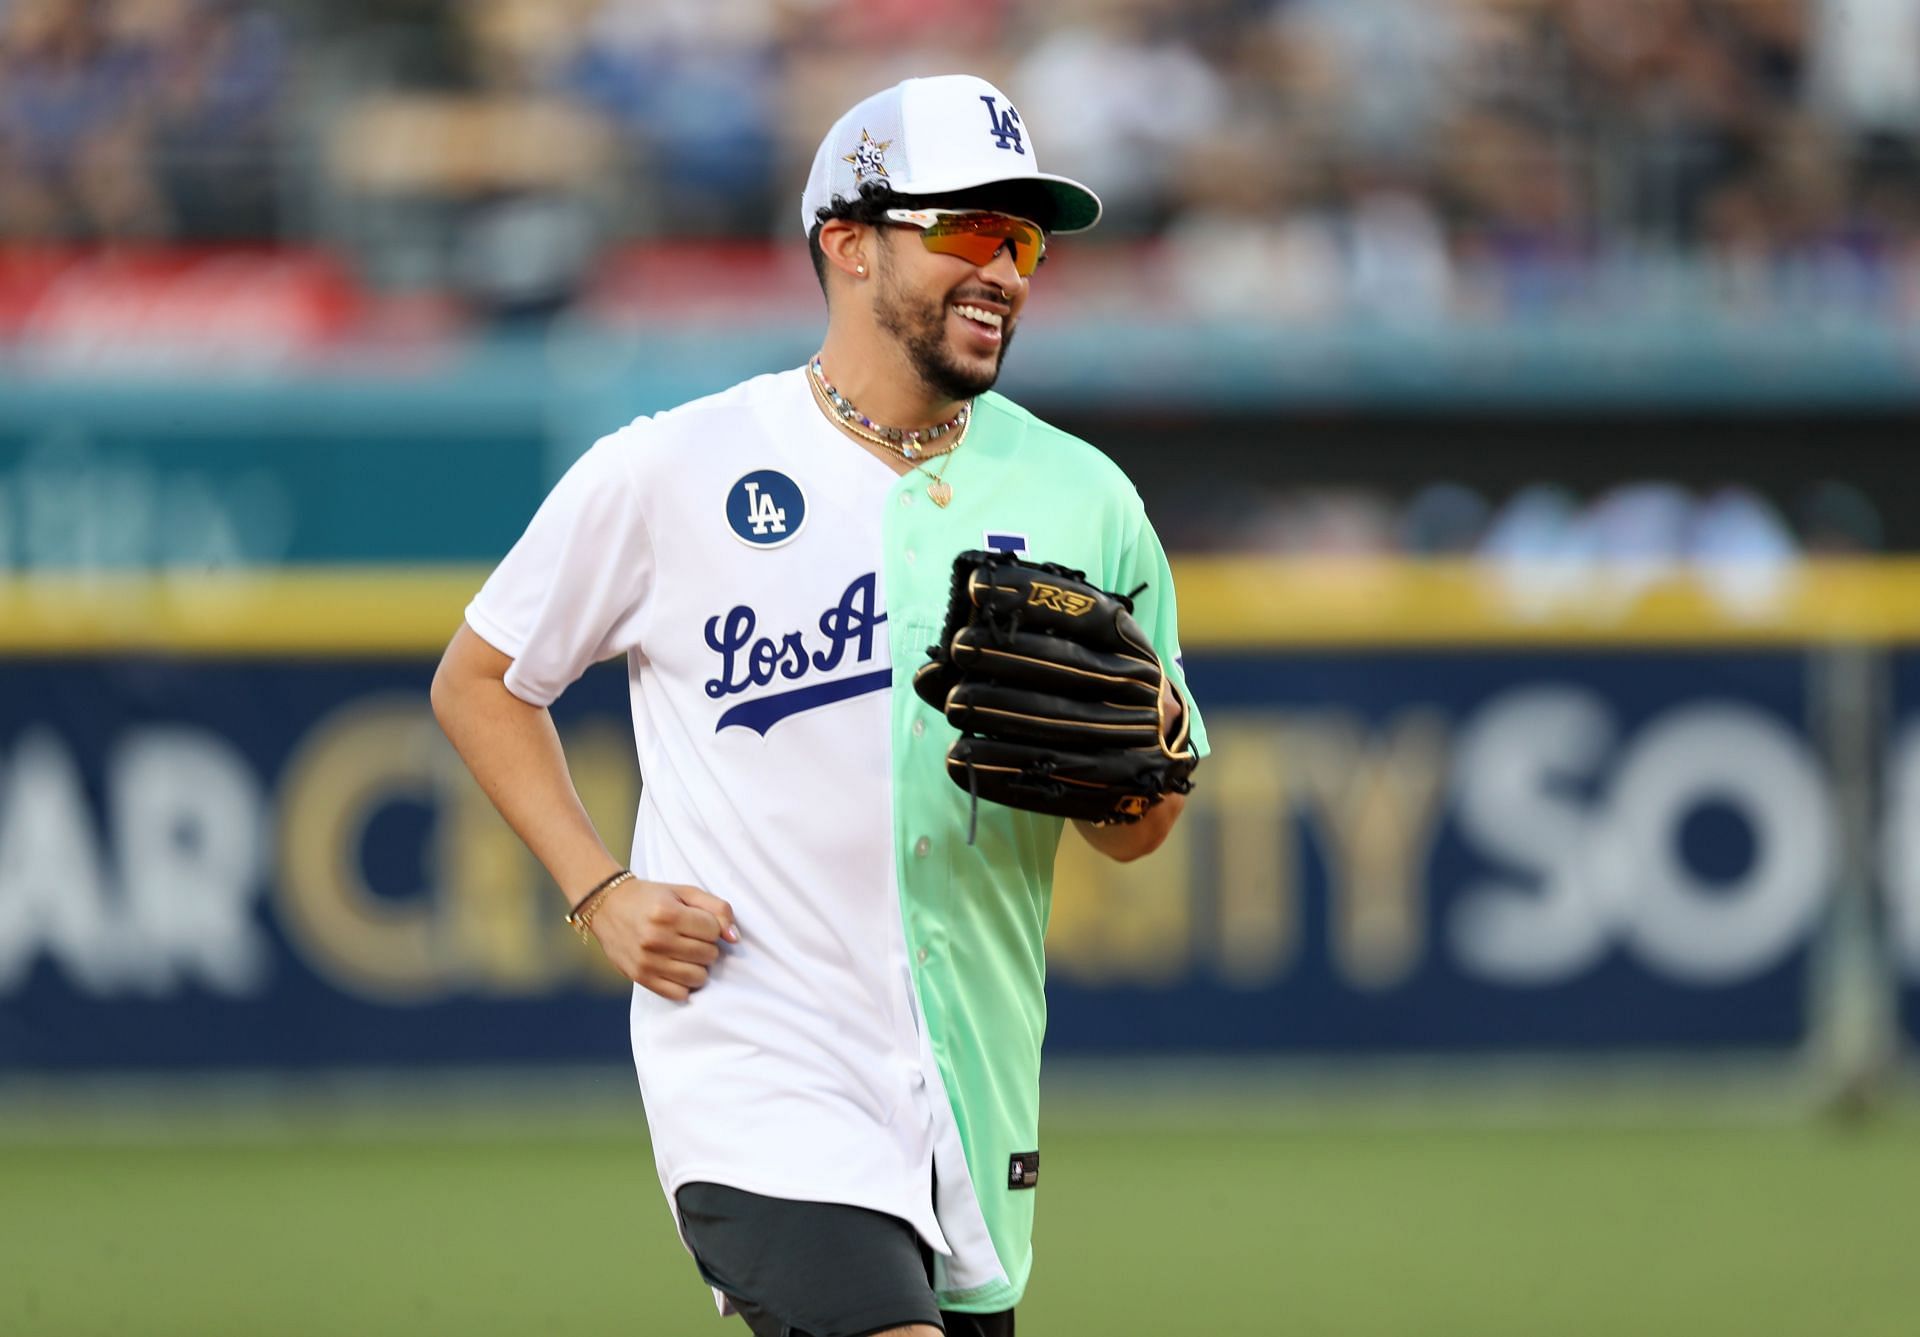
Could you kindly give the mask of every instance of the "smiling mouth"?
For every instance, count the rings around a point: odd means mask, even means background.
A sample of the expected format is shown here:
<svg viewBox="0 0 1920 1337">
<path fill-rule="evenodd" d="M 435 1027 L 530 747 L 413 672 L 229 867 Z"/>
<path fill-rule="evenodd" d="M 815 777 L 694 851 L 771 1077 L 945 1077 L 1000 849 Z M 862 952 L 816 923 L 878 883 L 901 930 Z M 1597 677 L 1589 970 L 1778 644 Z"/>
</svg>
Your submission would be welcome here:
<svg viewBox="0 0 1920 1337">
<path fill-rule="evenodd" d="M 1002 336 L 1005 318 L 1002 314 L 966 303 L 955 303 L 949 308 L 982 335 L 997 340 Z"/>
</svg>

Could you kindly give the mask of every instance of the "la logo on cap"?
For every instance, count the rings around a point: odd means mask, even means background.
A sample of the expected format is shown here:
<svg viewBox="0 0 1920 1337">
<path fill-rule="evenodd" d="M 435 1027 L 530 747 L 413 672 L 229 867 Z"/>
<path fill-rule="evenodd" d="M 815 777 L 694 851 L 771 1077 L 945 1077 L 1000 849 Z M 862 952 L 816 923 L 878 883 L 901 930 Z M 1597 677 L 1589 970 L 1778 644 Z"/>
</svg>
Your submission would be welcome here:
<svg viewBox="0 0 1920 1337">
<path fill-rule="evenodd" d="M 900 196 L 939 196 L 1001 185 L 1018 186 L 1018 199 L 1033 202 L 1033 220 L 1050 234 L 1085 231 L 1097 222 L 1102 209 L 1097 194 L 1076 180 L 1041 170 L 1033 132 L 1005 91 L 973 75 L 942 75 L 907 80 L 868 96 L 838 118 L 821 142 L 800 201 L 802 229 L 808 235 L 839 206 L 853 202 L 869 187 L 883 187 Z"/>
<path fill-rule="evenodd" d="M 1021 120 L 1016 109 L 1009 104 L 1003 112 L 998 109 L 996 96 L 982 94 L 979 100 L 987 106 L 991 134 L 996 138 L 998 148 L 1012 150 L 1024 156 L 1026 152 L 1023 139 Z"/>
</svg>

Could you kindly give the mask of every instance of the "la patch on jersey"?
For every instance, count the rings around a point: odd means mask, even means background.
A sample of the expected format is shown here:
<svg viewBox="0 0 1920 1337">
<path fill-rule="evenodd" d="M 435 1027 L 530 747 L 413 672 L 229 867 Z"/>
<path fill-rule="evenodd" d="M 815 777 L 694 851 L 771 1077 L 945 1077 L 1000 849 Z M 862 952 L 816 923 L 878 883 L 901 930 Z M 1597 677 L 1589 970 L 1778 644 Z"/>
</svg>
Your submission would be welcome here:
<svg viewBox="0 0 1920 1337">
<path fill-rule="evenodd" d="M 726 518 L 735 536 L 751 546 L 765 548 L 781 547 L 798 536 L 806 520 L 807 508 L 804 493 L 792 478 L 777 470 L 764 469 L 749 473 L 735 483 L 726 498 Z"/>
</svg>

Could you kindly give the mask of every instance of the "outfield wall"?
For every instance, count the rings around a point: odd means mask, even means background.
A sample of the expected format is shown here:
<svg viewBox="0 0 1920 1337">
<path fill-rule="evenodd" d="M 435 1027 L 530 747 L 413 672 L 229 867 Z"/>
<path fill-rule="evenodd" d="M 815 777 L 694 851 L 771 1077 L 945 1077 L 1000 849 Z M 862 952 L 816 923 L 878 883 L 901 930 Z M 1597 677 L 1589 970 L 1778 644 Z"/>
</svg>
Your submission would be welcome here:
<svg viewBox="0 0 1920 1337">
<path fill-rule="evenodd" d="M 624 340 L 588 330 L 520 346 L 398 348 L 294 368 L 153 345 L 150 366 L 25 350 L 0 367 L 0 1068 L 18 1070 L 618 1059 L 617 985 L 557 921 L 557 894 L 488 809 L 429 719 L 425 684 L 466 599 L 564 464 L 609 426 L 806 355 L 816 330 L 717 325 Z M 1051 933 L 1052 1053 L 1230 1051 L 1291 1055 L 1823 1051 L 1843 1024 L 1859 1063 L 1920 1023 L 1920 563 L 1694 569 L 1192 560 L 1178 562 L 1188 666 L 1218 749 L 1170 848 L 1138 866 L 1105 865 L 1067 841 Z M 1828 468 L 1869 482 L 1897 532 L 1920 533 L 1880 447 L 1907 430 L 1917 382 L 1899 341 L 1646 339 L 1612 330 L 1497 342 L 1214 330 L 1137 339 L 1039 326 L 1029 332 L 1009 390 L 1117 451 L 1154 507 L 1186 487 L 1250 488 L 1349 472 L 1386 483 L 1482 469 L 1485 482 L 1660 467 L 1800 478 Z M 558 708 L 585 795 L 616 844 L 629 827 L 637 785 L 618 669 L 598 668 Z M 1756 409 L 1785 405 L 1878 424 L 1875 436 Z M 1462 437 L 1460 414 L 1536 414 Z"/>
<path fill-rule="evenodd" d="M 1797 1052 L 1818 1032 L 1837 958 L 1920 1030 L 1920 653 L 1920 568 L 1869 565 L 1551 581 L 1466 567 L 1186 561 L 1178 565 L 1189 673 L 1218 749 L 1169 848 L 1135 866 L 1108 865 L 1066 842 L 1050 939 L 1050 1053 L 1246 1051 L 1279 1056 Z M 0 585 L 0 1066 L 13 1071 L 617 1059 L 625 1052 L 619 984 L 559 922 L 559 896 L 486 805 L 433 725 L 424 694 L 433 661 L 481 569 L 407 567 L 180 578 L 47 576 Z M 555 710 L 588 804 L 616 844 L 629 828 L 637 792 L 620 670 L 598 667 Z"/>
</svg>

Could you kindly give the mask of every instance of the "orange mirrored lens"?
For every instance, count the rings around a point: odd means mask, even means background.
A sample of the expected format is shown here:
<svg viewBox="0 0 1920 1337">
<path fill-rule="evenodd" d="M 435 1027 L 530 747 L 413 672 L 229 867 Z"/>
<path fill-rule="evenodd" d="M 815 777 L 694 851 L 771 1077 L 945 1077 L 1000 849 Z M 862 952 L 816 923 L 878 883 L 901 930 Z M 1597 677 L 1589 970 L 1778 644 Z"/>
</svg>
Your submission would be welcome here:
<svg viewBox="0 0 1920 1337">
<path fill-rule="evenodd" d="M 944 219 L 922 232 L 923 242 L 929 251 L 961 257 L 977 267 L 989 265 L 1003 247 L 1010 249 L 1017 273 L 1023 277 L 1030 276 L 1038 266 L 1044 250 L 1043 238 L 1038 229 L 1020 219 L 997 215 L 972 215 Z"/>
</svg>

